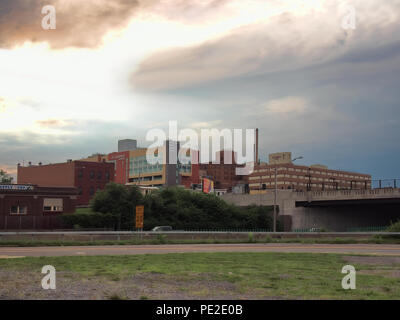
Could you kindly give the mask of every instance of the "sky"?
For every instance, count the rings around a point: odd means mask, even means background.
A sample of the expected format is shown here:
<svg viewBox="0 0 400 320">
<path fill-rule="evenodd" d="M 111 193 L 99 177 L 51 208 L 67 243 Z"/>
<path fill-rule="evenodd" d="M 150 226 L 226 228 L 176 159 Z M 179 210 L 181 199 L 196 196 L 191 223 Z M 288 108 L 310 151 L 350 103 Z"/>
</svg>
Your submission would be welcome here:
<svg viewBox="0 0 400 320">
<path fill-rule="evenodd" d="M 93 0 L 0 0 L 0 167 L 15 176 L 17 163 L 53 163 L 86 157 L 96 152 L 103 153 L 117 151 L 117 139 L 137 139 L 140 146 L 150 145 L 144 138 L 150 129 L 167 127 L 169 121 L 177 120 L 179 129 L 190 128 L 242 129 L 260 128 L 260 159 L 266 161 L 269 153 L 291 150 L 293 156 L 303 156 L 299 164 L 324 164 L 331 168 L 372 174 L 373 179 L 399 178 L 400 135 L 400 0 Z M 52 4 L 56 11 L 56 29 L 42 29 L 42 7 Z M 355 26 L 343 25 L 348 17 L 354 18 Z"/>
</svg>

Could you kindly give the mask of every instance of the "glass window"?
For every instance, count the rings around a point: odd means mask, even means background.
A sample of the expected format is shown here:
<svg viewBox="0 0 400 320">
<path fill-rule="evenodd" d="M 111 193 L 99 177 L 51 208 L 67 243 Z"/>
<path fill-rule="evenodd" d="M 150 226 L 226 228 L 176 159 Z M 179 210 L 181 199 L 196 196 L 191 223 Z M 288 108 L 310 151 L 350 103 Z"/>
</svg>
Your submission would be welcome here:
<svg viewBox="0 0 400 320">
<path fill-rule="evenodd" d="M 63 199 L 59 198 L 45 198 L 43 204 L 43 211 L 50 212 L 62 212 L 63 210 Z"/>
<path fill-rule="evenodd" d="M 21 205 L 13 205 L 15 206 L 11 206 L 10 210 L 10 214 L 20 215 L 24 215 L 27 214 L 27 206 Z"/>
</svg>

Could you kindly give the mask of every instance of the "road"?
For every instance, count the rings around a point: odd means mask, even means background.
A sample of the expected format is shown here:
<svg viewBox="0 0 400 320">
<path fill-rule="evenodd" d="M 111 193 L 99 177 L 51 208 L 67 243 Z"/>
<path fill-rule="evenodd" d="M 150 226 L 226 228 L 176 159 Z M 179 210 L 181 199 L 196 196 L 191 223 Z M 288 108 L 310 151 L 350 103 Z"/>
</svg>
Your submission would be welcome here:
<svg viewBox="0 0 400 320">
<path fill-rule="evenodd" d="M 400 245 L 391 244 L 389 245 L 367 244 L 284 244 L 280 243 L 272 244 L 252 244 L 187 244 L 165 245 L 138 245 L 132 246 L 128 245 L 118 246 L 74 246 L 52 247 L 0 247 L 0 258 L 7 258 L 33 256 L 33 257 L 44 256 L 73 256 L 96 255 L 123 255 L 146 254 L 180 253 L 193 252 L 297 252 L 320 253 L 341 253 L 362 254 L 385 255 L 400 256 Z"/>
</svg>

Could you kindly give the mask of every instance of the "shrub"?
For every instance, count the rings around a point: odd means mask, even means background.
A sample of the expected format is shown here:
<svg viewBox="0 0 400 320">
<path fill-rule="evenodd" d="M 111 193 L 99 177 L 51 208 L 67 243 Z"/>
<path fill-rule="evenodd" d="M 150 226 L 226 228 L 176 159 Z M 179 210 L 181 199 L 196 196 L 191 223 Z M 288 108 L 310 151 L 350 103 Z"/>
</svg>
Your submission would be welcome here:
<svg viewBox="0 0 400 320">
<path fill-rule="evenodd" d="M 166 242 L 166 235 L 158 234 L 157 237 L 157 241 L 161 244 L 166 244 L 167 240 Z"/>
<path fill-rule="evenodd" d="M 72 229 L 89 228 L 114 228 L 117 222 L 115 217 L 111 214 L 93 213 L 82 213 L 80 214 L 65 214 L 61 216 L 64 228 Z"/>
<path fill-rule="evenodd" d="M 400 220 L 396 221 L 398 222 L 392 223 L 391 224 L 386 231 L 389 232 L 400 232 Z"/>
<path fill-rule="evenodd" d="M 252 232 L 251 232 L 249 233 L 248 234 L 248 242 L 251 243 L 255 242 L 254 236 Z"/>
<path fill-rule="evenodd" d="M 393 223 L 392 221 L 391 225 L 385 230 L 388 232 L 400 232 L 400 220 L 397 220 L 399 221 Z M 398 235 L 388 235 L 383 237 L 383 238 L 400 239 L 400 234 Z"/>
</svg>

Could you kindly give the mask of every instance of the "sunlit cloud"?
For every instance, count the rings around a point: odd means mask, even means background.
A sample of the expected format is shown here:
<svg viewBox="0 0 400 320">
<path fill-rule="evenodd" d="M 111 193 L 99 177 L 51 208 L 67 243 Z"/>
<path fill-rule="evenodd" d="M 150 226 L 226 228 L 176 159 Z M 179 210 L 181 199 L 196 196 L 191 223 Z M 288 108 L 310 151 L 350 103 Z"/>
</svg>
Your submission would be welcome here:
<svg viewBox="0 0 400 320">
<path fill-rule="evenodd" d="M 397 148 L 398 124 L 398 91 L 400 56 L 400 0 L 351 0 L 357 12 L 357 29 L 345 31 L 340 24 L 349 1 L 341 0 L 145 0 L 97 0 L 81 1 L 3 0 L 0 7 L 0 164 L 11 166 L 25 159 L 44 162 L 87 156 L 92 153 L 115 151 L 117 138 L 137 138 L 143 146 L 146 130 L 156 127 L 165 128 L 170 120 L 177 120 L 180 128 L 260 128 L 260 147 L 264 152 L 294 149 L 308 149 L 323 157 L 328 145 L 341 143 L 335 156 L 349 157 L 344 144 L 355 144 L 354 156 L 365 154 L 370 146 L 366 141 L 374 141 L 382 156 Z M 45 4 L 55 5 L 57 12 L 57 30 L 41 30 L 41 7 Z M 371 163 L 370 168 L 383 167 Z"/>
<path fill-rule="evenodd" d="M 297 97 L 284 97 L 286 98 L 272 100 L 268 101 L 263 107 L 268 114 L 285 114 L 300 113 L 304 113 L 307 109 L 307 102 L 305 99 Z"/>
</svg>

